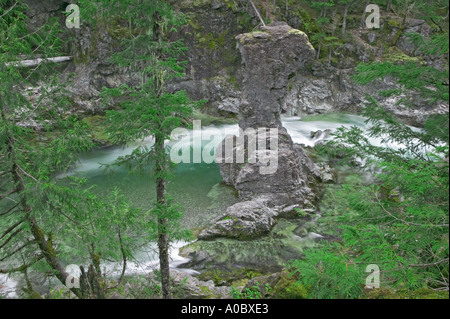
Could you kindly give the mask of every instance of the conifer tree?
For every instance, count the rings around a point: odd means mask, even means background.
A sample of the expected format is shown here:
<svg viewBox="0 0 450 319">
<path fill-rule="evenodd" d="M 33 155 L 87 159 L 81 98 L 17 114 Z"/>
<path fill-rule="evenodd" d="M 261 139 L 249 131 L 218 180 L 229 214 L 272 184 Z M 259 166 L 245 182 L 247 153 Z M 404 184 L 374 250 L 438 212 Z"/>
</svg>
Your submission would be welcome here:
<svg viewBox="0 0 450 319">
<path fill-rule="evenodd" d="M 143 169 L 150 166 L 156 179 L 156 205 L 153 211 L 157 217 L 157 235 L 163 298 L 171 298 L 169 263 L 170 242 L 173 238 L 181 213 L 166 194 L 166 183 L 170 175 L 170 163 L 167 156 L 164 143 L 168 140 L 173 129 L 185 124 L 197 103 L 191 101 L 184 90 L 173 93 L 167 91 L 167 85 L 170 80 L 183 76 L 184 61 L 178 60 L 186 49 L 181 40 L 173 41 L 168 38 L 177 28 L 185 23 L 185 17 L 176 11 L 165 1 L 158 1 L 101 1 L 97 3 L 101 6 L 107 5 L 111 9 L 106 13 L 110 19 L 118 14 L 122 21 L 130 21 L 131 36 L 122 41 L 120 51 L 111 58 L 112 62 L 122 68 L 130 70 L 139 75 L 140 83 L 124 84 L 117 88 L 103 89 L 102 96 L 105 102 L 110 105 L 118 104 L 119 110 L 111 110 L 107 112 L 108 127 L 107 132 L 114 143 L 123 145 L 136 140 L 151 137 L 155 138 L 153 147 L 140 146 L 129 156 L 119 159 L 118 163 L 123 164 L 127 162 L 136 169 Z M 118 103 L 116 97 L 121 97 Z M 150 179 L 152 174 L 148 173 Z M 87 1 L 86 6 L 90 5 Z"/>
<path fill-rule="evenodd" d="M 322 205 L 324 211 L 328 211 L 328 221 L 339 222 L 341 243 L 327 244 L 321 249 L 308 250 L 304 260 L 293 261 L 292 265 L 300 271 L 300 283 L 311 287 L 310 296 L 317 298 L 358 298 L 362 292 L 361 280 L 366 266 L 375 264 L 382 270 L 381 283 L 384 288 L 415 290 L 426 287 L 436 290 L 449 290 L 448 270 L 449 266 L 449 112 L 429 116 L 421 130 L 414 129 L 399 120 L 373 97 L 368 95 L 364 114 L 370 127 L 367 133 L 356 127 L 340 128 L 333 138 L 324 148 L 327 154 L 347 154 L 347 159 L 363 158 L 365 172 L 374 172 L 373 180 L 366 182 L 355 176 L 349 177 L 345 184 L 331 189 Z M 378 93 L 383 96 L 397 96 L 400 107 L 412 108 L 411 99 L 419 94 L 424 102 L 449 104 L 448 83 L 448 32 L 435 35 L 428 39 L 417 34 L 411 35 L 421 55 L 421 59 L 406 63 L 402 61 L 365 64 L 358 65 L 354 79 L 361 84 L 368 84 L 389 76 L 398 82 L 398 88 Z M 441 58 L 445 65 L 439 69 L 424 64 L 422 60 L 429 55 Z M 369 137 L 382 139 L 379 146 L 371 143 Z M 328 290 L 322 287 L 335 287 Z"/>
<path fill-rule="evenodd" d="M 39 64 L 31 68 L 21 67 L 20 60 L 32 59 L 38 55 L 43 59 L 57 55 L 61 49 L 61 42 L 58 37 L 58 26 L 55 21 L 47 23 L 34 32 L 30 32 L 27 28 L 26 6 L 20 1 L 1 0 L 0 8 L 0 135 L 0 262 L 8 262 L 6 268 L 0 269 L 1 273 L 21 272 L 26 274 L 28 269 L 41 260 L 45 260 L 56 277 L 64 284 L 68 276 L 58 256 L 53 233 L 43 226 L 52 216 L 52 210 L 47 210 L 49 204 L 57 202 L 47 198 L 54 196 L 55 184 L 51 181 L 56 172 L 66 169 L 73 161 L 77 153 L 90 148 L 90 143 L 84 139 L 85 135 L 82 126 L 72 118 L 67 119 L 63 114 L 65 99 L 57 80 L 49 75 L 49 70 L 54 66 L 49 63 Z M 52 127 L 59 129 L 60 133 L 48 146 L 42 146 L 32 140 L 35 132 L 30 123 L 37 123 L 42 126 L 42 130 L 48 130 Z M 39 86 L 42 93 L 37 99 L 25 95 L 27 87 Z M 79 289 L 71 289 L 77 296 L 81 296 Z"/>
<path fill-rule="evenodd" d="M 148 225 L 140 212 L 132 207 L 117 189 L 105 199 L 95 195 L 91 188 L 85 188 L 86 180 L 73 177 L 65 178 L 59 175 L 75 165 L 80 153 L 93 148 L 87 125 L 68 110 L 72 106 L 65 89 L 66 85 L 57 78 L 58 66 L 48 59 L 62 55 L 61 31 L 57 21 L 49 21 L 32 32 L 27 29 L 27 7 L 20 1 L 2 0 L 0 8 L 0 223 L 0 274 L 22 273 L 27 282 L 27 293 L 31 296 L 39 296 L 33 289 L 27 275 L 31 270 L 53 275 L 64 285 L 71 281 L 65 267 L 67 263 L 90 263 L 87 272 L 80 278 L 83 284 L 80 288 L 74 286 L 70 289 L 78 298 L 105 298 L 108 288 L 101 278 L 100 264 L 104 257 L 123 261 L 121 281 L 125 273 L 127 260 L 131 258 L 133 249 L 147 242 L 145 238 L 154 238 L 153 233 L 143 237 L 143 230 L 149 233 Z M 42 62 L 27 67 L 21 61 L 35 59 L 39 56 Z"/>
</svg>

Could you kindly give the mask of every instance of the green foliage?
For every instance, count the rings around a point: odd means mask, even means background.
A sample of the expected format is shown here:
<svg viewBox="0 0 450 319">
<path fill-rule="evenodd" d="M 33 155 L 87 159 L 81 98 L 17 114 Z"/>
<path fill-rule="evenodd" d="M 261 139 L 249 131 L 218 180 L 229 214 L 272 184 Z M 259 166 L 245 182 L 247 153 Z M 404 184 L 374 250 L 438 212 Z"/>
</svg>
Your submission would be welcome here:
<svg viewBox="0 0 450 319">
<path fill-rule="evenodd" d="M 333 7 L 334 5 L 333 1 L 330 1 L 326 0 L 324 1 L 312 1 L 311 3 L 311 7 L 319 11 L 324 10 L 324 9 Z"/>
<path fill-rule="evenodd" d="M 295 212 L 296 212 L 298 217 L 303 218 L 308 216 L 308 213 L 301 209 L 297 207 L 296 209 L 295 207 Z"/>
<path fill-rule="evenodd" d="M 373 146 L 358 128 L 342 129 L 337 134 L 337 141 L 332 144 L 351 145 L 340 149 L 351 157 L 356 155 L 368 159 L 366 166 L 378 170 L 374 175 L 374 183 L 367 185 L 358 179 L 352 179 L 335 191 L 333 197 L 338 199 L 339 206 L 334 205 L 333 211 L 341 211 L 341 215 L 331 217 L 343 226 L 340 236 L 344 239 L 345 245 L 359 263 L 377 264 L 387 271 L 385 280 L 391 282 L 392 286 L 406 287 L 410 289 L 417 289 L 424 285 L 434 287 L 445 284 L 445 278 L 448 274 L 448 220 L 449 216 L 448 203 L 449 180 L 448 147 L 448 130 L 437 128 L 432 124 L 448 122 L 447 116 L 437 116 L 430 118 L 425 130 L 421 131 L 414 130 L 394 118 L 372 99 L 366 110 L 372 126 L 368 133 L 370 137 L 383 137 L 383 145 Z M 393 149 L 388 143 L 403 145 Z M 435 266 L 431 264 L 440 261 L 444 261 Z"/>
<path fill-rule="evenodd" d="M 155 280 L 155 277 L 158 277 L 159 271 L 155 270 L 153 274 L 156 276 L 134 276 L 126 277 L 123 283 L 117 288 L 116 294 L 119 294 L 122 298 L 129 299 L 127 298 L 138 299 L 155 299 L 160 297 L 161 293 L 161 287 L 160 280 Z"/>
<path fill-rule="evenodd" d="M 250 288 L 246 288 L 243 292 L 238 290 L 236 287 L 231 287 L 231 294 L 233 299 L 262 299 L 263 297 L 261 290 L 263 289 L 267 292 L 271 291 L 271 287 L 267 284 L 262 288 L 258 282 L 257 281 L 255 285 Z"/>
<path fill-rule="evenodd" d="M 86 186 L 86 180 L 63 175 L 77 162 L 79 154 L 93 148 L 86 122 L 67 112 L 71 105 L 65 90 L 66 83 L 62 83 L 51 73 L 56 69 L 52 63 L 44 63 L 32 68 L 22 67 L 13 61 L 35 58 L 35 53 L 44 58 L 62 55 L 58 27 L 53 23 L 47 23 L 32 34 L 26 28 L 27 18 L 24 14 L 25 6 L 20 2 L 1 1 L 0 34 L 2 38 L 0 53 L 0 156 L 0 259 L 6 262 L 6 269 L 2 266 L 2 273 L 22 272 L 30 268 L 49 275 L 55 275 L 65 285 L 60 269 L 64 269 L 62 262 L 92 264 L 100 271 L 100 263 L 106 259 L 110 261 L 133 260 L 132 251 L 156 238 L 154 220 L 148 218 L 148 213 L 137 210 L 116 190 L 109 195 L 101 197 L 95 194 L 95 188 Z M 41 128 L 38 137 L 47 139 L 45 143 L 35 143 L 37 133 L 29 123 L 37 123 Z M 39 87 L 39 96 L 27 95 L 27 87 Z"/>
<path fill-rule="evenodd" d="M 299 274 L 299 282 L 309 288 L 309 298 L 356 298 L 363 297 L 365 266 L 376 264 L 381 269 L 381 287 L 390 291 L 396 291 L 406 295 L 419 296 L 422 289 L 448 290 L 449 254 L 449 148 L 448 113 L 429 116 L 422 129 L 412 128 L 396 119 L 394 115 L 382 107 L 375 98 L 368 96 L 364 114 L 369 128 L 366 133 L 357 127 L 341 128 L 334 134 L 334 140 L 327 143 L 325 150 L 330 155 L 337 154 L 347 162 L 353 161 L 357 158 L 364 159 L 361 168 L 363 174 L 372 173 L 369 182 L 359 175 L 349 176 L 343 184 L 329 187 L 322 203 L 323 223 L 333 227 L 329 229 L 342 239 L 337 243 L 325 243 L 321 249 L 307 250 L 303 260 L 295 260 L 291 264 Z M 399 83 L 399 89 L 382 92 L 383 96 L 403 95 L 411 99 L 411 90 L 417 91 L 429 102 L 444 101 L 448 103 L 448 62 L 441 70 L 410 61 L 405 63 L 385 62 L 359 65 L 354 79 L 361 84 L 368 84 L 380 78 L 391 77 Z M 424 54 L 447 54 L 448 50 L 442 43 L 448 43 L 448 33 L 444 36 L 429 40 L 417 38 L 423 42 L 418 48 Z M 377 291 L 368 295 L 377 298 Z M 373 144 L 374 137 L 381 141 Z"/>
<path fill-rule="evenodd" d="M 443 68 L 439 69 L 423 64 L 420 59 L 407 57 L 406 59 L 402 58 L 391 59 L 385 62 L 376 62 L 368 64 L 361 64 L 357 66 L 354 80 L 361 84 L 366 85 L 378 79 L 384 79 L 388 77 L 394 77 L 400 87 L 399 89 L 381 92 L 382 96 L 400 95 L 412 90 L 418 92 L 429 102 L 433 103 L 437 101 L 449 101 L 448 82 L 449 75 L 448 62 Z M 416 45 L 418 51 L 425 57 L 434 56 L 443 57 L 448 56 L 448 45 L 449 41 L 448 33 L 440 34 L 428 38 L 416 33 L 411 33 L 408 35 L 411 42 Z M 399 103 L 407 102 L 407 100 L 403 99 Z"/>
<path fill-rule="evenodd" d="M 251 269 L 245 268 L 235 269 L 226 271 L 218 270 L 218 269 L 203 271 L 198 277 L 200 280 L 205 281 L 212 280 L 216 286 L 221 286 L 225 285 L 228 286 L 232 285 L 235 286 L 239 283 L 244 285 L 248 280 L 258 276 L 263 275 L 259 272 Z"/>
<path fill-rule="evenodd" d="M 341 299 L 358 298 L 363 289 L 362 270 L 352 260 L 348 255 L 342 254 L 340 244 L 327 244 L 319 250 L 307 250 L 303 259 L 293 261 L 288 265 L 296 270 L 299 274 L 298 284 L 308 288 L 308 298 L 319 299 Z"/>
<path fill-rule="evenodd" d="M 440 100 L 448 101 L 449 97 L 448 88 L 448 67 L 446 70 L 442 71 L 429 66 L 423 66 L 413 62 L 407 62 L 403 64 L 394 64 L 390 62 L 377 62 L 370 64 L 359 64 L 356 70 L 357 74 L 354 78 L 356 81 L 362 84 L 367 84 L 379 78 L 383 79 L 389 76 L 395 77 L 405 90 L 415 90 L 428 98 L 430 102 L 434 102 Z"/>
<path fill-rule="evenodd" d="M 116 88 L 104 89 L 101 95 L 103 102 L 108 105 L 118 104 L 117 109 L 107 111 L 106 132 L 113 143 L 122 145 L 149 137 L 154 136 L 160 141 L 168 140 L 173 129 L 185 125 L 187 118 L 193 114 L 193 110 L 199 103 L 191 101 L 185 91 L 170 93 L 165 91 L 166 81 L 183 76 L 183 69 L 186 63 L 178 59 L 186 49 L 181 40 L 177 41 L 169 41 L 170 34 L 185 21 L 184 16 L 173 11 L 171 7 L 161 0 L 156 3 L 143 3 L 132 1 L 116 5 L 133 19 L 131 27 L 140 31 L 132 37 L 122 40 L 121 50 L 112 56 L 111 62 L 120 66 L 140 73 L 140 82 L 133 85 L 124 84 Z M 157 169 L 154 163 L 163 163 L 164 168 L 158 171 L 154 177 L 167 179 L 171 176 L 166 153 L 155 147 L 151 148 L 140 146 L 135 149 L 131 155 L 119 158 L 116 164 L 121 165 L 126 164 L 136 170 L 149 169 Z M 153 212 L 160 218 L 168 218 L 174 221 L 180 219 L 182 215 L 176 213 L 177 207 L 172 205 L 170 201 L 164 204 L 158 203 Z M 149 19 L 148 12 L 152 13 Z"/>
<path fill-rule="evenodd" d="M 153 147 L 138 146 L 131 154 L 118 159 L 114 165 L 126 165 L 140 171 L 151 169 L 155 178 L 157 193 L 155 204 L 151 212 L 158 238 L 162 281 L 163 298 L 170 298 L 170 288 L 168 259 L 169 241 L 186 236 L 186 232 L 179 229 L 179 221 L 183 214 L 182 210 L 171 202 L 170 197 L 166 195 L 166 181 L 173 176 L 170 171 L 170 163 L 163 143 L 171 138 L 171 132 L 176 128 L 187 124 L 187 120 L 193 113 L 194 108 L 198 107 L 200 103 L 191 101 L 185 91 L 167 92 L 167 85 L 170 81 L 184 76 L 183 72 L 186 62 L 179 59 L 187 49 L 182 40 L 174 41 L 171 36 L 179 27 L 187 22 L 184 15 L 175 11 L 167 1 L 122 1 L 102 0 L 94 4 L 89 1 L 82 1 L 85 8 L 100 6 L 104 9 L 112 7 L 112 13 L 121 16 L 122 24 L 128 23 L 132 36 L 124 38 L 117 52 L 110 58 L 110 62 L 125 70 L 139 74 L 139 81 L 110 88 L 103 88 L 101 95 L 103 103 L 112 109 L 107 112 L 106 132 L 113 143 L 123 145 L 150 137 L 155 138 Z M 99 15 L 106 14 L 101 9 Z"/>
<path fill-rule="evenodd" d="M 423 288 L 412 291 L 405 289 L 396 290 L 383 288 L 366 291 L 363 295 L 362 299 L 420 299 L 449 299 L 449 291 L 439 291 L 427 288 Z"/>
<path fill-rule="evenodd" d="M 300 282 L 298 280 L 298 273 L 292 272 L 292 268 L 291 271 L 287 270 L 283 270 L 281 273 L 281 277 L 280 279 L 269 292 L 269 295 L 273 296 L 273 298 L 280 299 L 308 299 L 309 289 Z"/>
<path fill-rule="evenodd" d="M 430 55 L 439 56 L 448 55 L 449 51 L 449 39 L 448 34 L 434 34 L 430 37 L 425 37 L 417 32 L 412 32 L 407 34 L 406 35 L 411 42 L 416 46 L 419 51 L 428 56 Z"/>
</svg>

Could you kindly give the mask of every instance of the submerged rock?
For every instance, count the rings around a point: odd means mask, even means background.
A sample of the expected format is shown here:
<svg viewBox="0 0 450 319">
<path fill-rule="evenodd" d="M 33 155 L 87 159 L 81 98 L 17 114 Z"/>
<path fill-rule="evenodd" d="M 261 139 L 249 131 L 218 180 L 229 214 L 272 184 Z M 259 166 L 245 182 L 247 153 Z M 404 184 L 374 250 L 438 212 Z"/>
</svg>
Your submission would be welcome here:
<svg viewBox="0 0 450 319">
<path fill-rule="evenodd" d="M 212 280 L 204 281 L 185 273 L 171 269 L 170 274 L 173 296 L 178 299 L 231 299 L 231 287 L 225 286 L 216 286 Z M 111 299 L 157 299 L 161 298 L 160 293 L 160 278 L 154 271 L 145 276 L 135 276 L 131 278 L 126 278 L 120 289 L 112 291 L 108 298 Z M 61 285 L 52 290 L 48 297 L 63 295 L 69 297 L 71 292 L 65 286 Z"/>
<path fill-rule="evenodd" d="M 228 238 L 221 236 L 217 237 L 212 240 L 198 240 L 180 249 L 180 255 L 189 259 L 189 262 L 179 267 L 194 269 L 198 271 L 211 270 L 215 269 L 220 270 L 227 271 L 238 268 L 247 268 L 256 270 L 262 273 L 280 271 L 286 264 L 289 260 L 301 258 L 303 253 L 304 249 L 314 247 L 320 239 L 314 240 L 299 240 L 297 233 L 301 230 L 305 237 L 310 233 L 321 231 L 315 227 L 314 216 L 305 212 L 307 216 L 299 218 L 297 213 L 297 218 L 293 219 L 291 215 L 289 219 L 282 218 L 278 219 L 268 234 L 255 239 L 247 240 L 238 240 L 234 237 Z M 278 214 L 287 214 L 290 212 L 283 212 L 279 211 Z"/>
</svg>

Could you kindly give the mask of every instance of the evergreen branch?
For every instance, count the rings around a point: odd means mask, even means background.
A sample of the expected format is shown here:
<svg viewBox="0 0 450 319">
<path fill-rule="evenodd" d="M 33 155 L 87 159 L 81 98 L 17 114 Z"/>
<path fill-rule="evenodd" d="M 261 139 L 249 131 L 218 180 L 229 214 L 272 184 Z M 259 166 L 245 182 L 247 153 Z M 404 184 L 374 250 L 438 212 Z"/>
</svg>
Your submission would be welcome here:
<svg viewBox="0 0 450 319">
<path fill-rule="evenodd" d="M 20 205 L 20 202 L 16 202 L 16 204 L 5 212 L 0 214 L 0 216 L 4 216 L 8 214 L 12 211 L 18 206 Z"/>
<path fill-rule="evenodd" d="M 7 174 L 11 172 L 10 170 L 6 170 L 8 171 L 0 172 L 0 177 L 2 177 L 2 176 Z"/>
<path fill-rule="evenodd" d="M 12 6 L 1 15 L 0 14 L 0 18 L 2 18 L 8 14 L 12 9 L 17 6 L 18 2 L 16 1 Z"/>
<path fill-rule="evenodd" d="M 22 290 L 32 299 L 43 299 L 41 295 L 34 289 L 32 284 L 28 276 L 28 268 L 26 268 L 23 272 L 23 273 L 26 283 L 27 288 L 23 287 Z"/>
<path fill-rule="evenodd" d="M 35 241 L 33 240 L 29 240 L 29 241 L 18 248 L 4 257 L 0 259 L 0 262 L 2 262 L 7 259 L 14 255 L 15 254 L 31 244 L 35 243 Z"/>
<path fill-rule="evenodd" d="M 39 183 L 39 181 L 31 175 L 21 168 L 19 164 L 16 164 L 16 167 L 20 169 L 23 173 L 37 183 Z"/>
<path fill-rule="evenodd" d="M 89 231 L 86 227 L 86 225 L 84 225 L 81 223 L 75 220 L 69 216 L 64 213 L 63 210 L 57 207 L 47 200 L 48 203 L 50 207 L 54 210 L 58 212 L 62 215 L 72 223 L 84 229 L 90 236 L 95 237 L 95 235 L 89 232 Z M 76 210 L 76 208 L 73 204 L 69 203 L 66 203 L 69 205 L 74 209 Z"/>
<path fill-rule="evenodd" d="M 4 247 L 4 245 L 5 247 L 7 243 L 19 233 L 24 229 L 19 229 L 16 231 L 8 237 L 6 241 L 1 245 L 0 244 L 0 249 Z"/>
<path fill-rule="evenodd" d="M 421 264 L 411 264 L 408 266 L 413 267 L 418 267 L 423 268 L 427 267 L 436 266 L 443 263 L 448 262 L 449 262 L 449 258 L 444 258 L 446 259 L 443 259 L 433 263 Z"/>
<path fill-rule="evenodd" d="M 119 241 L 120 245 L 120 249 L 122 254 L 123 263 L 122 272 L 118 281 L 117 284 L 111 287 L 108 287 L 107 290 L 113 289 L 119 287 L 124 277 L 126 271 L 127 265 L 127 259 L 125 251 L 123 244 L 121 233 L 119 228 L 118 233 Z"/>
<path fill-rule="evenodd" d="M 257 15 L 263 26 L 267 26 L 266 25 L 260 14 L 258 9 L 256 7 L 253 1 L 251 0 L 248 1 L 251 3 L 251 4 L 254 10 Z"/>
<path fill-rule="evenodd" d="M 381 202 L 376 192 L 374 192 L 374 194 L 376 198 L 379 205 L 385 213 L 396 220 L 408 225 L 423 227 L 449 227 L 449 224 L 434 225 L 432 224 L 419 224 L 407 221 L 403 219 L 397 217 L 388 211 Z"/>
<path fill-rule="evenodd" d="M 444 33 L 444 31 L 441 25 L 434 20 L 433 17 L 430 17 L 430 19 L 440 30 L 440 32 Z"/>
<path fill-rule="evenodd" d="M 19 221 L 13 225 L 11 226 L 5 231 L 3 233 L 0 237 L 0 240 L 4 238 L 7 234 L 14 230 L 14 229 L 25 221 L 25 218 L 23 218 L 23 219 Z"/>
<path fill-rule="evenodd" d="M 16 272 L 22 272 L 24 271 L 40 260 L 44 258 L 44 256 L 43 255 L 39 255 L 31 260 L 30 262 L 21 266 L 15 268 L 5 269 L 1 269 L 0 267 L 0 274 L 8 274 Z"/>
<path fill-rule="evenodd" d="M 21 190 L 18 188 L 16 188 L 7 193 L 0 195 L 0 200 L 1 200 L 12 194 L 16 193 Z"/>
</svg>

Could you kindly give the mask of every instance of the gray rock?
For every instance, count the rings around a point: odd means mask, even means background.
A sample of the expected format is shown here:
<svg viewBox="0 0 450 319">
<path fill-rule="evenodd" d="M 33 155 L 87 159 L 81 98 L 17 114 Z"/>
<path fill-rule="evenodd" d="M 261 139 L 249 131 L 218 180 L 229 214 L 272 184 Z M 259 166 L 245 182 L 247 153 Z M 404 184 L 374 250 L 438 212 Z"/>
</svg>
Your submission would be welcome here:
<svg viewBox="0 0 450 319">
<path fill-rule="evenodd" d="M 213 281 L 211 280 L 205 282 L 201 281 L 197 278 L 175 270 L 171 270 L 170 273 L 171 278 L 173 281 L 173 286 L 178 290 L 178 294 L 180 294 L 179 290 L 181 290 L 181 297 L 184 299 L 231 299 L 231 288 L 224 286 L 216 287 Z"/>
<path fill-rule="evenodd" d="M 231 299 L 231 287 L 223 286 L 216 286 L 212 280 L 206 281 L 202 281 L 195 277 L 177 270 L 171 269 L 170 272 L 170 276 L 172 284 L 172 293 L 176 298 L 185 299 Z M 124 283 L 122 292 L 117 291 L 113 291 L 110 298 L 113 299 L 159 298 L 158 287 L 160 287 L 160 279 L 153 271 L 146 276 L 134 276 L 133 281 Z M 65 286 L 61 287 L 68 295 L 69 291 Z M 150 293 L 148 293 L 154 289 L 154 294 Z"/>
<path fill-rule="evenodd" d="M 260 276 L 255 277 L 249 280 L 244 287 L 241 292 L 246 292 L 247 289 L 252 290 L 256 289 L 260 292 L 262 297 L 269 298 L 273 297 L 271 291 L 273 290 L 283 277 L 283 272 L 277 272 L 270 275 Z M 267 285 L 271 289 L 266 289 Z"/>
<path fill-rule="evenodd" d="M 241 202 L 229 207 L 224 215 L 213 221 L 213 225 L 201 231 L 198 237 L 200 239 L 207 240 L 218 237 L 223 237 L 241 239 L 250 239 L 262 236 L 268 234 L 275 222 L 273 218 L 277 215 L 275 211 L 267 207 L 263 201 L 259 200 Z"/>
<path fill-rule="evenodd" d="M 243 91 L 239 116 L 240 120 L 239 125 L 244 130 L 250 127 L 256 128 L 261 127 L 280 127 L 280 112 L 288 87 L 288 78 L 312 62 L 314 58 L 314 50 L 307 37 L 303 32 L 293 29 L 286 24 L 280 23 L 276 25 L 269 25 L 251 33 L 242 34 L 236 37 L 241 55 L 243 66 Z"/>
<path fill-rule="evenodd" d="M 168 91 L 186 89 L 192 99 L 208 99 L 204 110 L 211 115 L 235 117 L 238 111 L 236 99 L 241 99 L 241 81 L 251 81 L 261 88 L 259 82 L 268 81 L 265 91 L 261 91 L 261 102 L 267 101 L 268 109 L 274 100 L 280 104 L 284 113 L 294 115 L 314 114 L 335 111 L 359 111 L 364 108 L 364 100 L 367 93 L 374 96 L 407 123 L 421 125 L 428 115 L 438 113 L 445 107 L 441 105 L 425 105 L 420 97 L 416 99 L 417 112 L 408 112 L 395 105 L 391 108 L 390 102 L 376 95 L 379 90 L 392 89 L 392 83 L 377 83 L 364 87 L 355 84 L 351 77 L 358 62 L 369 62 L 384 55 L 383 48 L 375 45 L 379 33 L 371 31 L 350 30 L 353 36 L 342 46 L 334 50 L 334 58 L 331 64 L 314 61 L 310 68 L 295 68 L 297 63 L 302 64 L 312 60 L 314 55 L 306 46 L 297 53 L 294 42 L 307 42 L 307 37 L 289 33 L 289 27 L 282 23 L 274 24 L 253 33 L 246 33 L 238 38 L 249 45 L 236 48 L 236 35 L 251 30 L 258 22 L 256 17 L 244 23 L 236 23 L 236 12 L 244 8 L 232 9 L 226 6 L 223 1 L 211 0 L 192 5 L 192 1 L 182 1 L 175 5 L 192 18 L 190 24 L 182 28 L 176 38 L 183 38 L 188 48 L 186 55 L 188 65 L 185 78 L 172 82 Z M 107 62 L 121 40 L 112 26 L 105 28 L 94 28 L 82 23 L 82 29 L 67 29 L 64 25 L 65 16 L 61 14 L 66 5 L 75 1 L 49 0 L 36 1 L 24 0 L 30 8 L 28 14 L 30 31 L 36 31 L 48 17 L 57 17 L 64 32 L 63 38 L 73 37 L 73 41 L 66 42 L 65 54 L 74 56 L 74 61 L 64 65 L 61 71 L 63 79 L 75 72 L 74 84 L 69 86 L 73 96 L 73 113 L 104 113 L 104 106 L 99 103 L 98 95 L 103 86 L 114 87 L 124 83 L 132 84 L 139 79 L 137 74 L 126 74 Z M 417 32 L 427 37 L 432 32 L 430 27 L 424 20 L 407 19 L 403 36 L 397 41 L 397 47 L 411 56 L 418 53 L 405 35 L 410 32 Z M 400 22 L 391 24 L 382 18 L 382 28 L 391 31 L 391 38 L 381 40 L 391 41 L 397 32 Z M 445 64 L 441 59 L 431 59 L 423 63 L 442 69 Z M 247 58 L 242 66 L 239 51 L 243 48 L 250 56 L 256 54 L 254 58 Z M 300 19 L 291 15 L 287 20 L 295 27 L 301 27 L 302 23 Z M 255 103 L 254 96 L 243 95 L 240 104 Z M 258 48 L 266 50 L 263 44 L 270 48 L 258 57 Z M 283 43 L 278 49 L 269 44 L 274 42 Z M 285 36 L 288 41 L 280 39 Z M 250 70 L 252 74 L 244 75 Z M 291 53 L 298 57 L 292 58 Z"/>
<path fill-rule="evenodd" d="M 331 111 L 334 107 L 334 98 L 329 86 L 325 80 L 321 79 L 322 80 L 318 80 L 308 81 L 300 90 L 298 97 L 298 107 L 305 113 L 309 114 L 326 113 Z"/>
<path fill-rule="evenodd" d="M 326 164 L 323 163 L 318 165 L 320 170 L 322 182 L 327 184 L 331 183 L 335 183 L 337 179 L 337 175 L 335 170 L 334 170 L 327 164 Z"/>
<path fill-rule="evenodd" d="M 219 237 L 242 239 L 250 239 L 267 235 L 275 224 L 275 218 L 288 218 L 297 216 L 295 208 L 311 206 L 316 198 L 315 188 L 322 175 L 301 146 L 295 144 L 281 123 L 280 115 L 288 87 L 288 78 L 299 72 L 307 65 L 311 64 L 314 57 L 314 50 L 303 32 L 293 29 L 283 22 L 277 22 L 252 33 L 242 34 L 236 38 L 242 56 L 244 75 L 238 119 L 242 135 L 247 130 L 265 128 L 277 128 L 278 135 L 272 138 L 276 138 L 277 147 L 270 150 L 274 152 L 268 167 L 273 165 L 277 167 L 269 173 L 265 174 L 267 164 L 260 161 L 263 150 L 252 150 L 248 145 L 252 137 L 247 136 L 244 145 L 237 144 L 237 136 L 227 136 L 217 149 L 219 166 L 224 182 L 234 187 L 243 201 L 228 208 L 226 214 L 213 221 L 213 225 L 203 230 L 199 235 L 199 239 L 208 240 Z M 225 145 L 233 146 L 232 158 L 226 158 Z M 243 153 L 246 161 L 240 164 L 237 159 Z M 326 91 L 321 97 L 328 97 Z M 317 83 L 318 88 L 323 83 Z M 258 161 L 251 161 L 255 157 Z"/>
<path fill-rule="evenodd" d="M 367 34 L 367 38 L 369 43 L 372 44 L 373 44 L 377 41 L 378 37 L 378 34 L 374 32 L 371 32 Z"/>
<path fill-rule="evenodd" d="M 238 114 L 239 112 L 239 99 L 237 98 L 227 97 L 221 101 L 215 102 L 215 106 L 216 106 L 218 111 L 221 112 L 229 113 L 234 114 Z"/>
<path fill-rule="evenodd" d="M 239 111 L 239 125 L 242 130 L 264 128 L 278 128 L 278 144 L 276 157 L 277 165 L 276 171 L 269 174 L 260 173 L 265 164 L 258 160 L 255 164 L 248 159 L 261 154 L 261 150 L 251 154 L 247 145 L 240 147 L 234 143 L 233 156 L 233 163 L 225 163 L 225 158 L 220 158 L 219 165 L 224 182 L 233 186 L 237 189 L 241 199 L 248 200 L 263 195 L 270 199 L 269 206 L 296 204 L 306 205 L 315 197 L 308 183 L 308 173 L 314 170 L 314 165 L 300 146 L 295 147 L 290 136 L 282 126 L 280 118 L 281 110 L 288 87 L 288 78 L 299 71 L 312 62 L 314 55 L 314 50 L 303 32 L 293 29 L 283 22 L 277 22 L 252 33 L 243 34 L 236 37 L 243 61 L 244 76 L 242 88 L 243 89 Z M 246 163 L 237 163 L 236 156 L 242 152 L 246 153 Z M 236 138 L 228 135 L 219 147 L 225 155 L 224 145 L 229 141 Z"/>
<path fill-rule="evenodd" d="M 218 163 L 224 182 L 232 186 L 238 191 L 239 197 L 243 200 L 249 200 L 263 196 L 270 199 L 268 202 L 270 206 L 300 204 L 304 206 L 315 200 L 315 195 L 313 191 L 321 175 L 316 165 L 314 164 L 300 145 L 294 144 L 284 128 L 280 128 L 278 136 L 277 160 L 271 160 L 272 167 L 276 167 L 276 172 L 269 174 L 261 174 L 261 169 L 267 166 L 261 162 L 231 163 Z M 233 161 L 236 161 L 236 155 L 243 151 L 241 147 L 235 146 L 233 150 Z M 219 148 L 227 143 L 223 141 Z M 236 140 L 231 136 L 225 138 Z M 221 154 L 225 154 L 224 149 Z"/>
<path fill-rule="evenodd" d="M 225 5 L 223 2 L 217 0 L 213 0 L 211 6 L 213 10 L 217 10 L 221 8 Z"/>
<path fill-rule="evenodd" d="M 261 272 L 266 272 L 279 271 L 285 266 L 287 261 L 300 257 L 303 249 L 310 246 L 311 242 L 301 242 L 294 240 L 293 233 L 293 228 L 299 222 L 292 220 L 292 222 L 285 219 L 280 219 L 273 227 L 269 235 L 260 237 L 256 240 L 237 240 L 233 238 L 218 237 L 213 240 L 199 240 L 184 247 L 180 251 L 180 255 L 191 260 L 182 267 L 198 270 L 198 271 L 216 269 L 227 271 L 231 268 L 242 267 L 257 270 Z"/>
<path fill-rule="evenodd" d="M 425 20 L 415 19 L 407 19 L 405 23 L 405 29 L 402 36 L 400 38 L 397 43 L 397 47 L 401 50 L 410 55 L 416 55 L 418 54 L 417 50 L 415 46 L 409 39 L 406 35 L 413 32 L 418 33 L 425 37 L 429 37 L 431 31 L 431 27 L 427 24 Z M 399 29 L 394 29 L 395 31 Z"/>
</svg>

